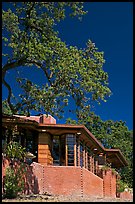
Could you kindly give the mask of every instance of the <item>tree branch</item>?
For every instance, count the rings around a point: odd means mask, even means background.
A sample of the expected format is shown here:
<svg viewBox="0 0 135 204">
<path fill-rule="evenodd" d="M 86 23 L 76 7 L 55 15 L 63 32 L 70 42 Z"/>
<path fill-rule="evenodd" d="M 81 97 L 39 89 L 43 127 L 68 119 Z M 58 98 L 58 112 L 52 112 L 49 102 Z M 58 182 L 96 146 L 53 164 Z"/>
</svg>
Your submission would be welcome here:
<svg viewBox="0 0 135 204">
<path fill-rule="evenodd" d="M 10 85 L 5 81 L 5 79 L 6 71 L 20 66 L 25 64 L 25 59 L 21 59 L 16 62 L 7 63 L 7 64 L 3 66 L 2 71 L 2 83 L 7 87 L 8 91 L 8 96 L 7 101 L 9 105 L 9 106 L 13 113 L 17 112 L 16 111 L 16 110 L 11 103 L 10 98 L 11 100 L 12 92 Z"/>
<path fill-rule="evenodd" d="M 52 85 L 51 79 L 47 72 L 45 68 L 42 64 L 42 63 L 32 60 L 26 60 L 26 63 L 32 64 L 36 64 L 36 65 L 41 67 L 41 68 L 44 72 L 51 86 L 53 86 L 53 83 Z"/>
<path fill-rule="evenodd" d="M 29 20 L 30 18 L 30 14 L 32 9 L 34 8 L 35 2 L 31 2 L 32 4 L 32 5 L 26 12 L 28 16 Z"/>
<path fill-rule="evenodd" d="M 3 84 L 7 87 L 8 91 L 8 96 L 7 101 L 11 110 L 12 110 L 12 111 L 14 115 L 16 111 L 11 103 L 10 98 L 11 100 L 12 92 L 10 85 L 6 82 L 4 78 L 3 79 Z"/>
<path fill-rule="evenodd" d="M 6 71 L 20 66 L 24 65 L 25 63 L 26 58 L 21 58 L 20 60 L 13 62 L 5 64 L 2 68 L 2 79 L 5 77 Z"/>
</svg>

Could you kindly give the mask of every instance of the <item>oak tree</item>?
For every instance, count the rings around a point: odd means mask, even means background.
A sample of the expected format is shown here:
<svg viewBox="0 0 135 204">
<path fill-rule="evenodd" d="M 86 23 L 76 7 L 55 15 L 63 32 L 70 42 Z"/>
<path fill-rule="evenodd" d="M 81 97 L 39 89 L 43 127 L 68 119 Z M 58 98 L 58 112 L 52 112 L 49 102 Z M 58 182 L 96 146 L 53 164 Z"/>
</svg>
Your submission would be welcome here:
<svg viewBox="0 0 135 204">
<path fill-rule="evenodd" d="M 3 50 L 2 81 L 3 85 L 7 88 L 8 92 L 7 100 L 5 102 L 13 114 L 18 113 L 30 114 L 31 110 L 35 110 L 38 112 L 42 112 L 60 117 L 64 115 L 64 107 L 68 106 L 69 100 L 74 100 L 76 107 L 74 110 L 78 115 L 83 108 L 86 112 L 90 112 L 90 105 L 91 99 L 100 103 L 100 99 L 106 101 L 106 97 L 110 96 L 111 92 L 108 86 L 108 74 L 103 69 L 103 65 L 105 62 L 103 52 L 98 50 L 94 43 L 89 38 L 84 49 L 79 48 L 76 46 L 69 46 L 64 42 L 61 39 L 57 30 L 57 24 L 69 15 L 72 17 L 76 17 L 80 19 L 83 15 L 87 13 L 83 8 L 83 2 L 12 2 L 4 3 L 2 4 L 7 4 L 5 8 L 3 5 L 2 18 L 2 28 Z M 44 83 L 42 86 L 33 82 L 32 79 L 22 77 L 19 70 L 23 68 L 26 74 L 29 68 L 33 73 L 34 71 L 33 66 L 37 69 L 41 69 L 44 76 Z M 19 74 L 16 78 L 17 83 L 20 88 L 20 93 L 16 97 L 10 83 L 6 78 L 7 73 L 15 69 L 18 69 Z"/>
</svg>

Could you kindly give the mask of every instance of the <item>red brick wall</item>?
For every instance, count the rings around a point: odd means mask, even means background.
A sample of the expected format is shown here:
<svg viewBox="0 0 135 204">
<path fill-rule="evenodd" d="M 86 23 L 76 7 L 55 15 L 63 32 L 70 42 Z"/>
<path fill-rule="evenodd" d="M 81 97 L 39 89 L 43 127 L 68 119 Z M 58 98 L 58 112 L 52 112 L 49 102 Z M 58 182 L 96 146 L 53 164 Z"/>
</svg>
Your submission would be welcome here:
<svg viewBox="0 0 135 204">
<path fill-rule="evenodd" d="M 56 124 L 56 119 L 54 118 L 50 115 L 49 114 L 47 118 L 45 114 L 43 114 L 40 118 L 40 123 L 47 124 Z"/>
<path fill-rule="evenodd" d="M 83 168 L 82 170 L 84 171 L 82 171 L 83 177 L 83 194 L 88 195 L 103 197 L 103 179 L 95 175 L 91 172 L 86 169 Z"/>
<path fill-rule="evenodd" d="M 122 199 L 129 200 L 133 200 L 133 194 L 129 192 L 123 191 L 125 192 L 121 192 L 119 197 Z"/>
<path fill-rule="evenodd" d="M 112 197 L 116 198 L 116 185 L 117 175 L 116 174 L 112 172 L 111 181 L 111 197 Z"/>
<path fill-rule="evenodd" d="M 44 169 L 45 174 L 44 177 L 44 191 L 45 191 L 51 194 L 60 195 L 76 195 L 80 196 L 83 195 L 87 195 L 103 197 L 103 180 L 95 175 L 89 171 L 83 168 L 82 170 L 81 167 L 76 167 L 52 166 L 45 166 Z"/>
<path fill-rule="evenodd" d="M 45 166 L 45 174 L 44 178 L 45 182 L 45 191 L 51 194 L 60 195 L 58 194 L 65 195 L 71 195 L 69 194 L 81 195 L 81 169 L 78 167 L 74 167 L 52 166 L 54 167 L 50 166 L 50 167 Z"/>
<path fill-rule="evenodd" d="M 32 185 L 34 186 L 34 191 L 37 195 L 37 193 L 43 194 L 45 192 L 44 189 L 44 166 L 35 162 L 33 162 L 30 166 L 32 167 L 32 171 L 35 178 L 34 182 L 35 181 L 36 182 Z"/>
<path fill-rule="evenodd" d="M 103 179 L 95 175 L 91 172 L 84 168 L 79 167 L 61 166 L 44 166 L 38 163 L 34 162 L 30 165 L 30 166 L 26 164 L 27 170 L 27 174 L 25 178 L 25 188 L 24 192 L 25 194 L 38 193 L 43 194 L 46 192 L 51 194 L 60 195 L 80 195 L 78 196 L 86 195 L 101 197 L 105 196 L 106 197 L 116 197 L 116 176 L 114 173 L 113 175 L 111 170 L 104 172 L 103 173 Z M 8 165 L 9 163 L 6 159 L 3 163 L 2 168 L 2 177 L 5 173 L 5 169 Z M 123 198 L 131 196 L 126 193 L 128 192 L 124 192 L 124 194 L 121 194 L 122 199 Z"/>
<path fill-rule="evenodd" d="M 26 173 L 23 178 L 25 182 L 25 185 L 23 193 L 26 194 L 36 193 L 36 194 L 40 192 L 42 193 L 43 185 L 44 184 L 42 184 L 44 180 L 43 177 L 44 173 L 43 170 L 43 166 L 37 163 L 33 162 L 32 165 L 29 165 L 25 163 L 24 166 L 26 169 L 27 170 Z M 3 192 L 3 182 L 6 171 L 6 169 L 9 165 L 11 162 L 11 161 L 5 158 L 3 158 L 2 161 L 2 194 Z M 20 163 L 15 161 L 14 163 L 13 161 L 13 167 L 17 170 L 20 164 Z"/>
<path fill-rule="evenodd" d="M 114 197 L 115 199 L 116 195 L 116 176 L 112 171 L 111 169 L 107 170 L 104 170 L 103 173 L 103 193 L 105 197 Z"/>
</svg>

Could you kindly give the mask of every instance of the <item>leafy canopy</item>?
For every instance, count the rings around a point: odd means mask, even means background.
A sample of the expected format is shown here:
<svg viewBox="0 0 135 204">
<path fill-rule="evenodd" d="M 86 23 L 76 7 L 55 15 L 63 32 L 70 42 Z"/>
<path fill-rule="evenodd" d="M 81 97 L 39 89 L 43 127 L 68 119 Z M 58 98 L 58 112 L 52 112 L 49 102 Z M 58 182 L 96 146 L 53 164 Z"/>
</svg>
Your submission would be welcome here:
<svg viewBox="0 0 135 204">
<path fill-rule="evenodd" d="M 6 53 L 3 53 L 2 82 L 4 86 L 8 89 L 8 96 L 4 105 L 8 106 L 12 113 L 19 113 L 30 114 L 31 109 L 40 112 L 50 113 L 55 116 L 62 117 L 64 111 L 64 107 L 68 105 L 69 100 L 72 99 L 76 105 L 75 113 L 76 111 L 78 117 L 81 110 L 85 109 L 86 113 L 90 111 L 90 101 L 93 100 L 99 103 L 112 93 L 111 92 L 108 86 L 108 74 L 103 69 L 103 65 L 105 62 L 104 57 L 104 53 L 100 51 L 91 40 L 88 40 L 84 49 L 80 49 L 75 46 L 69 46 L 60 39 L 58 31 L 56 31 L 56 25 L 69 14 L 72 17 L 76 17 L 80 19 L 87 12 L 83 10 L 83 2 L 8 2 L 9 8 L 2 11 L 2 28 L 3 50 Z M 32 82 L 31 79 L 23 78 L 20 74 L 16 79 L 19 88 L 21 88 L 20 95 L 15 97 L 12 89 L 10 83 L 6 81 L 7 72 L 16 68 L 19 70 L 24 67 L 26 73 L 29 68 L 33 73 L 33 66 L 43 71 L 44 77 L 44 84 L 41 86 Z"/>
</svg>

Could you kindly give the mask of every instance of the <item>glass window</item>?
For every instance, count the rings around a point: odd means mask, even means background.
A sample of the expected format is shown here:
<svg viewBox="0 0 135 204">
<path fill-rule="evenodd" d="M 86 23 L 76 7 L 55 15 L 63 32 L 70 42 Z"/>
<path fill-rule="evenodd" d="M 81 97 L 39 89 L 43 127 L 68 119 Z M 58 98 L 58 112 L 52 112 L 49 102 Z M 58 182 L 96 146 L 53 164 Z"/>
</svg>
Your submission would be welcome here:
<svg viewBox="0 0 135 204">
<path fill-rule="evenodd" d="M 53 139 L 53 148 L 52 152 L 53 158 L 53 162 L 55 165 L 59 165 L 60 159 L 60 145 L 59 136 L 54 136 Z"/>
<path fill-rule="evenodd" d="M 61 136 L 53 136 L 53 145 L 52 150 L 53 160 L 53 164 L 56 165 L 64 166 L 65 164 L 65 136 L 63 135 Z"/>
<path fill-rule="evenodd" d="M 76 142 L 76 140 L 75 135 L 71 134 L 67 134 L 66 137 L 67 151 L 67 162 L 68 166 L 74 166 L 74 146 Z"/>
</svg>

